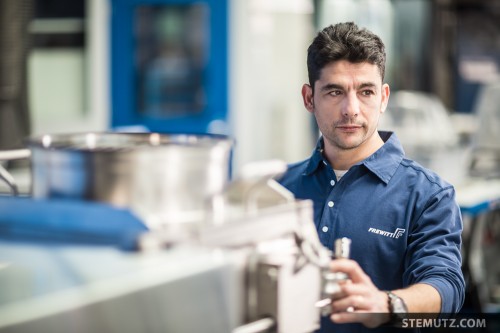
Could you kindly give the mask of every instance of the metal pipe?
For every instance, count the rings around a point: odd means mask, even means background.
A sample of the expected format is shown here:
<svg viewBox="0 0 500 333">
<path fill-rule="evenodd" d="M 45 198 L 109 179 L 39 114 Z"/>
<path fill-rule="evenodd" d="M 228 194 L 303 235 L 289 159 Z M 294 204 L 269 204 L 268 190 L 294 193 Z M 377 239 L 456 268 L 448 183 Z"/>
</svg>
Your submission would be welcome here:
<svg viewBox="0 0 500 333">
<path fill-rule="evenodd" d="M 17 149 L 15 150 L 8 150 L 0 151 L 0 161 L 5 160 L 5 161 L 12 160 L 28 158 L 31 156 L 31 151 L 28 149 Z"/>
<path fill-rule="evenodd" d="M 232 333 L 255 333 L 266 332 L 275 326 L 275 322 L 274 319 L 270 318 L 264 318 L 238 327 L 233 330 Z"/>
</svg>

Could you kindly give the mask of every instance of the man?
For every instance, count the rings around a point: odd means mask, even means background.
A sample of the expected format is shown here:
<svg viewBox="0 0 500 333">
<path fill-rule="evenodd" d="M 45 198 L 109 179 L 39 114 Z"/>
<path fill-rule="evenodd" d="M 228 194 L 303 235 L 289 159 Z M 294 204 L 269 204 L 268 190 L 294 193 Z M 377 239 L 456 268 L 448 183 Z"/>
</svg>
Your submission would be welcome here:
<svg viewBox="0 0 500 333">
<path fill-rule="evenodd" d="M 405 157 L 401 144 L 394 133 L 377 131 L 378 120 L 386 108 L 390 93 L 389 87 L 384 81 L 386 55 L 384 45 L 380 38 L 366 29 L 360 29 L 353 23 L 340 23 L 320 31 L 309 48 L 307 63 L 310 82 L 301 88 L 305 108 L 314 115 L 322 135 L 312 156 L 303 162 L 291 165 L 279 181 L 299 199 L 312 199 L 314 203 L 314 217 L 319 237 L 323 245 L 331 249 L 335 240 L 342 237 L 351 238 L 351 259 L 332 260 L 331 271 L 347 273 L 351 281 L 342 285 L 341 291 L 332 302 L 332 316 L 322 319 L 321 332 L 353 332 L 381 326 L 379 330 L 386 332 L 396 319 L 395 312 L 404 311 L 416 313 L 456 313 L 463 304 L 464 287 L 460 254 L 462 222 L 453 187 L 442 180 L 437 175 Z M 345 323 L 359 323 L 351 325 L 338 325 Z"/>
</svg>

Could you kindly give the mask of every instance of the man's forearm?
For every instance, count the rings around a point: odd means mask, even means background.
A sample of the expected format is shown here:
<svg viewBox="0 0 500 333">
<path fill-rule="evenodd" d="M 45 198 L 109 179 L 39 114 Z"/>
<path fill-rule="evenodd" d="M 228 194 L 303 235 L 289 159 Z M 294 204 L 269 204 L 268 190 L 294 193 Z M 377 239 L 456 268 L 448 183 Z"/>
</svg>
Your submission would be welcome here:
<svg viewBox="0 0 500 333">
<path fill-rule="evenodd" d="M 433 287 L 427 284 L 422 283 L 418 283 L 407 288 L 403 289 L 394 290 L 393 292 L 404 300 L 408 308 L 408 311 L 414 313 L 441 313 L 441 297 L 438 291 Z"/>
</svg>

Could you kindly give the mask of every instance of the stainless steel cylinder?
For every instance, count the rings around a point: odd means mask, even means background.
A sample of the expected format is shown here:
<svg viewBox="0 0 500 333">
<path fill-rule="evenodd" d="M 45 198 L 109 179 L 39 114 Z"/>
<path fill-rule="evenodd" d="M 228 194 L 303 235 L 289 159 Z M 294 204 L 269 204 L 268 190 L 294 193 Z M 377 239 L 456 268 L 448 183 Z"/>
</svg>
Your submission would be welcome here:
<svg viewBox="0 0 500 333">
<path fill-rule="evenodd" d="M 343 258 L 348 258 L 350 257 L 351 239 L 344 237 L 343 238 L 337 239 L 335 240 L 334 247 L 334 254 L 336 259 Z"/>
<path fill-rule="evenodd" d="M 33 196 L 39 198 L 65 198 L 101 202 L 120 207 L 129 208 L 152 225 L 174 222 L 191 221 L 200 217 L 206 206 L 206 201 L 210 196 L 222 191 L 229 179 L 230 152 L 232 145 L 232 141 L 223 136 L 175 134 L 171 135 L 152 133 L 87 133 L 83 134 L 46 135 L 28 140 L 31 153 Z"/>
</svg>

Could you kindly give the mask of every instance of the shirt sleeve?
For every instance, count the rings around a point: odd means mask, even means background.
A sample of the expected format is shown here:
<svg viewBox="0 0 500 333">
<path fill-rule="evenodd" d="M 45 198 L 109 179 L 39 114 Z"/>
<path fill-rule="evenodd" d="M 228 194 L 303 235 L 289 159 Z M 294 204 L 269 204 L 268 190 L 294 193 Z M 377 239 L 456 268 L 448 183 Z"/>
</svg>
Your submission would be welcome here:
<svg viewBox="0 0 500 333">
<path fill-rule="evenodd" d="M 460 250 L 461 246 L 462 222 L 460 210 L 455 198 L 455 192 L 452 186 L 442 189 L 430 197 L 417 216 L 412 228 L 412 232 L 408 239 L 408 245 L 405 260 L 405 271 L 403 277 L 403 281 L 406 286 L 421 282 L 435 287 L 441 296 L 441 314 L 457 313 L 463 305 L 464 299 L 465 284 L 461 267 L 462 260 Z"/>
</svg>

